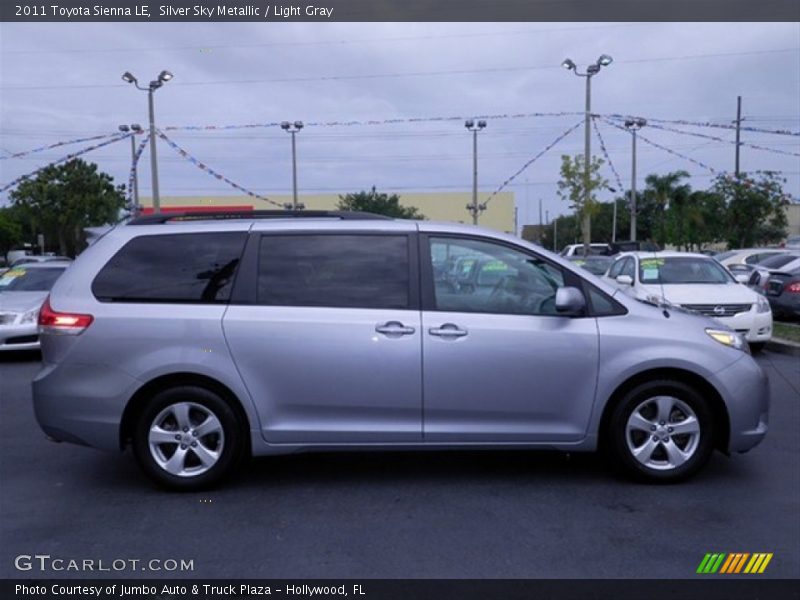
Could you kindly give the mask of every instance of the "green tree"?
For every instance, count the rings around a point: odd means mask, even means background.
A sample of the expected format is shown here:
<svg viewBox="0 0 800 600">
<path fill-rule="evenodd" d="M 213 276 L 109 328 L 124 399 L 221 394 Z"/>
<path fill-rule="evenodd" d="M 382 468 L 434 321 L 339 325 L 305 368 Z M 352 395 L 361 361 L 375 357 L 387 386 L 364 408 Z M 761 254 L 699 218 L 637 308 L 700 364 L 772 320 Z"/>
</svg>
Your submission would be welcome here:
<svg viewBox="0 0 800 600">
<path fill-rule="evenodd" d="M 688 172 L 681 170 L 662 175 L 650 174 L 645 179 L 646 186 L 645 197 L 649 197 L 655 211 L 660 211 L 661 215 L 655 215 L 656 226 L 651 233 L 655 236 L 655 241 L 662 246 L 670 242 L 680 247 L 684 242 L 686 222 L 686 208 L 691 191 L 691 186 L 681 181 L 689 176 Z"/>
<path fill-rule="evenodd" d="M 8 251 L 23 241 L 23 230 L 15 210 L 11 207 L 4 207 L 0 209 L 0 257 L 4 257 Z"/>
<path fill-rule="evenodd" d="M 749 177 L 745 174 L 735 177 L 728 175 L 720 175 L 714 180 L 713 189 L 725 202 L 727 219 L 726 224 L 727 233 L 726 237 L 729 247 L 736 248 L 768 244 L 780 241 L 786 235 L 787 219 L 784 207 L 790 200 L 781 187 L 787 181 L 771 171 L 756 172 L 755 177 Z"/>
<path fill-rule="evenodd" d="M 585 251 L 588 252 L 588 245 L 592 242 L 591 229 L 591 220 L 596 208 L 597 203 L 596 192 L 608 188 L 608 182 L 599 173 L 603 160 L 592 157 L 589 166 L 589 175 L 587 179 L 585 172 L 585 161 L 583 155 L 574 156 L 562 155 L 562 162 L 560 170 L 561 179 L 558 183 L 558 193 L 561 198 L 570 202 L 570 207 L 574 209 L 581 222 L 581 235 Z"/>
<path fill-rule="evenodd" d="M 425 219 L 425 216 L 420 213 L 416 207 L 405 207 L 400 204 L 400 197 L 396 194 L 388 195 L 384 193 L 378 193 L 373 185 L 370 191 L 365 191 L 339 196 L 338 209 L 344 211 L 358 211 L 384 215 L 395 218 L 414 219 Z"/>
<path fill-rule="evenodd" d="M 112 177 L 98 170 L 97 165 L 77 158 L 61 165 L 45 167 L 34 179 L 23 181 L 10 195 L 13 205 L 19 213 L 23 228 L 23 235 L 32 240 L 40 233 L 44 234 L 47 248 L 54 248 L 54 239 L 60 255 L 75 256 L 83 247 L 83 228 L 91 226 L 96 226 L 117 222 L 120 211 L 125 207 L 124 186 L 114 187 Z"/>
</svg>

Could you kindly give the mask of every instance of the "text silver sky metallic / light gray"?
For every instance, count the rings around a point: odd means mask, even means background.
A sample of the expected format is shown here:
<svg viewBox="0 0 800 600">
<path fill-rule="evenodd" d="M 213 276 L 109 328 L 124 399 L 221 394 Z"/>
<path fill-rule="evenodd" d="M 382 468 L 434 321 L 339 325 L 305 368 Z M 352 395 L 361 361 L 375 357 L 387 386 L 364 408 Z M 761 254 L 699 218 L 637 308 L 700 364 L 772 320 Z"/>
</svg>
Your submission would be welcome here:
<svg viewBox="0 0 800 600">
<path fill-rule="evenodd" d="M 39 317 L 44 366 L 33 382 L 34 407 L 39 424 L 50 438 L 111 450 L 131 448 L 143 470 L 160 484 L 177 489 L 196 489 L 217 483 L 247 456 L 309 451 L 483 448 L 539 448 L 579 451 L 606 450 L 614 465 L 640 479 L 675 482 L 699 471 L 715 448 L 727 453 L 748 451 L 765 437 L 768 419 L 768 381 L 738 334 L 710 318 L 632 299 L 570 262 L 514 237 L 459 224 L 394 220 L 357 213 L 265 212 L 232 217 L 163 215 L 116 228 L 85 251 L 55 286 Z"/>
</svg>

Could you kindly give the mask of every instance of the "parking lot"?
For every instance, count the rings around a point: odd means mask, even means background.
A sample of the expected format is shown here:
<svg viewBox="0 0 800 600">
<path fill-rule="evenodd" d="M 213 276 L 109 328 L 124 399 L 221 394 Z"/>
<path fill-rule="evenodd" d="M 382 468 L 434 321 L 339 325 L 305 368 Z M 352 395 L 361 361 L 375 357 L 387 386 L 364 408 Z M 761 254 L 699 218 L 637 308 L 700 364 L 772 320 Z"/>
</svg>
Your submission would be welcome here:
<svg viewBox="0 0 800 600">
<path fill-rule="evenodd" d="M 772 393 L 771 430 L 764 443 L 749 454 L 727 458 L 717 453 L 705 471 L 689 482 L 673 486 L 635 485 L 611 475 L 600 458 L 589 455 L 523 452 L 407 453 L 300 455 L 255 460 L 222 490 L 201 494 L 178 494 L 159 491 L 139 472 L 130 454 L 119 456 L 45 440 L 34 419 L 29 383 L 39 367 L 38 355 L 0 355 L 0 540 L 0 577 L 84 577 L 87 572 L 20 572 L 13 565 L 18 554 L 45 554 L 68 560 L 192 560 L 193 572 L 122 571 L 125 576 L 332 578 L 461 578 L 614 577 L 690 578 L 706 552 L 774 552 L 766 577 L 800 577 L 800 359 L 766 351 L 758 359 L 769 375 Z"/>
</svg>

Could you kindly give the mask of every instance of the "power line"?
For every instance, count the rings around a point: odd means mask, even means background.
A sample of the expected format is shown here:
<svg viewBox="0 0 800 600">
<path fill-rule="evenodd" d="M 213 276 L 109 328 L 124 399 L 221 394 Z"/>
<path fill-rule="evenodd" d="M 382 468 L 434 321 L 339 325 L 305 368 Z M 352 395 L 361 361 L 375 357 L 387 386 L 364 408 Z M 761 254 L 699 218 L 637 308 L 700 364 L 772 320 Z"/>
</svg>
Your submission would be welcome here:
<svg viewBox="0 0 800 600">
<path fill-rule="evenodd" d="M 265 83 L 285 83 L 327 81 L 362 80 L 391 78 L 463 75 L 541 70 L 560 69 L 561 65 L 539 65 L 504 67 L 493 67 L 474 69 L 424 71 L 366 74 L 334 75 L 328 76 L 230 80 L 202 81 L 175 81 L 174 86 L 185 87 L 198 86 L 260 84 Z M 665 57 L 656 57 L 615 61 L 619 64 L 631 64 L 712 58 L 771 54 L 792 52 L 797 53 L 800 48 L 789 48 L 720 53 L 711 53 Z M 20 90 L 87 89 L 121 88 L 125 84 L 68 84 L 66 85 L 27 86 L 1 85 L 0 89 L 8 91 Z"/>
</svg>

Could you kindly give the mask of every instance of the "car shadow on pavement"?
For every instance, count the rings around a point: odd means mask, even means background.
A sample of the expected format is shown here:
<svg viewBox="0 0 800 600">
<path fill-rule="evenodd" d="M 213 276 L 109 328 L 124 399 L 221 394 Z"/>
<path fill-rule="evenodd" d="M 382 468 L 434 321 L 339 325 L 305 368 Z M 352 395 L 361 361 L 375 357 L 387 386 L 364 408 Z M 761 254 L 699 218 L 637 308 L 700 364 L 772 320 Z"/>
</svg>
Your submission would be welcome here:
<svg viewBox="0 0 800 600">
<path fill-rule="evenodd" d="M 30 350 L 26 351 L 6 351 L 0 352 L 0 363 L 38 362 L 41 362 L 41 353 L 37 350 Z"/>
</svg>

